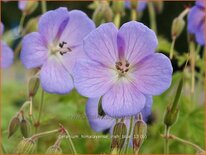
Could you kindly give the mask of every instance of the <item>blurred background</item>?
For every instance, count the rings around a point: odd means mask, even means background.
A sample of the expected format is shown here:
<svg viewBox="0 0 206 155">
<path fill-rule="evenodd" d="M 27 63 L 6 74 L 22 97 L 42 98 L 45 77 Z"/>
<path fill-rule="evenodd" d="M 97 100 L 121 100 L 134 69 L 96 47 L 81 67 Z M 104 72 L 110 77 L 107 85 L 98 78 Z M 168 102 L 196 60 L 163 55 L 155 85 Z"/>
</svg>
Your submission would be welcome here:
<svg viewBox="0 0 206 155">
<path fill-rule="evenodd" d="M 191 73 L 189 65 L 186 71 L 186 78 L 184 82 L 183 92 L 180 101 L 180 112 L 178 122 L 171 128 L 171 133 L 182 138 L 190 141 L 204 148 L 205 144 L 204 113 L 204 72 L 203 47 L 201 47 L 196 59 L 196 78 L 195 93 L 191 95 L 191 80 L 190 75 Z M 39 132 L 51 130 L 58 128 L 59 123 L 63 124 L 69 131 L 71 135 L 75 136 L 88 135 L 101 135 L 106 133 L 97 133 L 91 130 L 85 115 L 85 111 L 86 99 L 73 90 L 69 95 L 56 95 L 46 94 L 45 99 Z M 172 62 L 174 69 L 173 79 L 171 87 L 163 94 L 159 96 L 155 96 L 151 115 L 148 121 L 148 132 L 147 137 L 140 151 L 141 154 L 163 154 L 164 144 L 164 140 L 160 135 L 164 133 L 164 129 L 163 118 L 165 110 L 168 104 L 174 100 L 175 93 L 179 82 L 185 61 L 185 56 L 188 52 L 187 33 L 186 27 L 180 36 L 176 41 L 175 53 L 181 56 L 173 58 Z M 28 99 L 27 90 L 29 71 L 24 68 L 20 61 L 16 57 L 14 64 L 8 69 L 2 70 L 2 99 L 1 97 L 2 107 L 1 115 L 2 121 L 2 129 L 3 147 L 7 153 L 12 153 L 22 138 L 19 130 L 15 135 L 8 139 L 8 133 L 7 129 L 10 120 L 18 111 L 24 102 Z M 171 44 L 171 26 L 173 19 L 179 15 L 187 6 L 193 6 L 194 2 L 190 1 L 179 2 L 163 2 L 163 8 L 162 12 L 156 14 L 156 19 L 159 42 L 158 52 L 161 52 L 168 56 Z M 3 38 L 13 49 L 17 48 L 22 38 L 14 39 L 17 35 L 17 30 L 21 17 L 22 13 L 18 8 L 18 2 L 1 2 L 1 19 L 5 27 Z M 83 154 L 93 153 L 91 154 L 110 153 L 110 139 L 100 138 L 101 139 L 85 138 L 74 138 L 73 140 L 78 153 Z M 61 7 L 66 7 L 70 10 L 77 9 L 84 11 L 91 19 L 95 10 L 89 8 L 92 2 L 74 1 L 59 1 L 57 2 L 47 2 L 47 10 L 52 10 Z M 197 152 L 191 147 L 183 144 L 176 141 L 170 140 L 170 153 L 179 153 L 192 154 Z M 56 135 L 40 138 L 37 153 L 45 153 L 48 147 L 55 143 Z M 148 8 L 146 7 L 142 14 L 140 21 L 149 27 L 150 23 Z M 34 99 L 34 117 L 37 117 L 39 106 L 41 91 L 40 89 Z M 41 3 L 36 10 L 25 18 L 25 24 L 32 18 L 41 15 Z M 121 24 L 130 21 L 130 10 L 125 8 L 125 15 L 122 19 Z M 70 153 L 67 141 L 63 141 L 62 146 L 63 153 Z"/>
</svg>

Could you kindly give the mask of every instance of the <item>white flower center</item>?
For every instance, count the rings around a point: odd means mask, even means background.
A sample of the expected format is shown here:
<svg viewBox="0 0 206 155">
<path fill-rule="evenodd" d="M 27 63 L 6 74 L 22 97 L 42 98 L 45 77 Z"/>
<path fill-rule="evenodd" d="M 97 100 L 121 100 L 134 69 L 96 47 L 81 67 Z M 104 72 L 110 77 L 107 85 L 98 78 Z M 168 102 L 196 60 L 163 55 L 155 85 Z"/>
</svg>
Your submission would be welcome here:
<svg viewBox="0 0 206 155">
<path fill-rule="evenodd" d="M 127 61 L 123 60 L 125 61 L 119 61 L 115 63 L 116 65 L 115 66 L 117 71 L 120 77 L 121 76 L 125 76 L 126 74 L 130 69 L 130 63 L 126 60 Z"/>
<path fill-rule="evenodd" d="M 60 54 L 62 56 L 67 53 L 72 51 L 70 47 L 68 47 L 67 42 L 61 41 L 63 42 L 61 42 L 56 46 L 51 47 L 50 49 L 51 53 L 51 55 Z"/>
</svg>

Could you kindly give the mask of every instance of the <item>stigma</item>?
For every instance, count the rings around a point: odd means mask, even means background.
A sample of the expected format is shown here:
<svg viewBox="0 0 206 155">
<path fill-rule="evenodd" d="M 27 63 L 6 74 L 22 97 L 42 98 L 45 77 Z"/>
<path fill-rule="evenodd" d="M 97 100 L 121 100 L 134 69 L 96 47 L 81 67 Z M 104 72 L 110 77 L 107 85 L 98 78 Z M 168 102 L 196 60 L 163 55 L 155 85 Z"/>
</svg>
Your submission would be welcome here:
<svg viewBox="0 0 206 155">
<path fill-rule="evenodd" d="M 62 56 L 69 52 L 72 52 L 72 50 L 69 46 L 68 48 L 67 42 L 63 41 L 61 42 L 54 47 L 51 48 L 51 54 L 57 54 L 58 53 Z"/>
</svg>

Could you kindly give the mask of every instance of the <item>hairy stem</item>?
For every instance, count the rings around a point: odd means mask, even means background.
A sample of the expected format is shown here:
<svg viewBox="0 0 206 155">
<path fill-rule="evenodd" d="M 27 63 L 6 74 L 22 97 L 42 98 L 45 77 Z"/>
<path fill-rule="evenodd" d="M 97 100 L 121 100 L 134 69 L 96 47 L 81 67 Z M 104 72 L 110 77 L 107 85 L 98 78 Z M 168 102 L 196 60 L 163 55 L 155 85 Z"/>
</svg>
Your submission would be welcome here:
<svg viewBox="0 0 206 155">
<path fill-rule="evenodd" d="M 114 19 L 114 23 L 118 29 L 120 26 L 120 21 L 121 17 L 120 13 L 116 13 Z"/>
<path fill-rule="evenodd" d="M 174 38 L 173 37 L 171 46 L 170 51 L 170 59 L 172 59 L 174 54 L 174 49 L 176 38 Z"/>
<path fill-rule="evenodd" d="M 26 14 L 23 13 L 21 17 L 19 26 L 18 31 L 19 35 L 21 35 L 23 27 L 24 22 L 25 20 Z"/>
<path fill-rule="evenodd" d="M 169 137 L 170 127 L 166 126 L 165 127 L 165 141 L 164 152 L 165 154 L 169 154 Z"/>
<path fill-rule="evenodd" d="M 55 130 L 44 132 L 37 134 L 34 135 L 30 138 L 33 140 L 35 140 L 42 137 L 47 136 L 51 134 L 57 133 L 61 130 L 57 129 Z"/>
<path fill-rule="evenodd" d="M 153 3 L 152 2 L 148 2 L 148 6 L 150 21 L 150 26 L 153 31 L 157 34 L 157 27 L 156 20 L 156 16 Z"/>
<path fill-rule="evenodd" d="M 42 113 L 44 101 L 44 93 L 45 95 L 44 90 L 42 90 L 41 97 L 40 105 L 38 118 L 36 124 L 37 122 L 36 127 L 35 133 L 37 133 L 39 125 L 40 125 L 40 121 Z"/>
<path fill-rule="evenodd" d="M 128 135 L 126 139 L 126 147 L 124 153 L 125 154 L 127 154 L 128 147 L 129 145 L 130 139 L 132 132 L 133 122 L 133 118 L 134 120 L 133 115 L 130 120 L 130 124 L 129 131 Z"/>
<path fill-rule="evenodd" d="M 137 19 L 137 10 L 132 8 L 131 11 L 131 20 L 136 21 Z"/>
<path fill-rule="evenodd" d="M 46 0 L 41 0 L 41 4 L 42 14 L 43 14 L 47 11 L 47 7 Z"/>
<path fill-rule="evenodd" d="M 77 154 L 77 152 L 74 145 L 70 135 L 67 129 L 66 131 L 68 142 L 70 145 L 72 150 L 75 155 Z"/>
</svg>

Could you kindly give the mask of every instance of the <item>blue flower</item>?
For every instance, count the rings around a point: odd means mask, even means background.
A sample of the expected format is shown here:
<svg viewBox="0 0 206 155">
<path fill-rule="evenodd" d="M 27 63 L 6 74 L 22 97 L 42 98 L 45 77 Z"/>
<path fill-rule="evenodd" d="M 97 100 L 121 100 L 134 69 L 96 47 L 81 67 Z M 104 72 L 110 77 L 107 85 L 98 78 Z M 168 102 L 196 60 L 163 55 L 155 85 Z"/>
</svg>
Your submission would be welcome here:
<svg viewBox="0 0 206 155">
<path fill-rule="evenodd" d="M 187 27 L 189 32 L 193 34 L 195 34 L 196 40 L 200 45 L 205 45 L 205 26 L 206 28 L 205 19 L 205 11 L 204 0 L 197 0 L 195 4 L 196 5 L 192 7 L 188 15 L 188 27 Z"/>
</svg>

